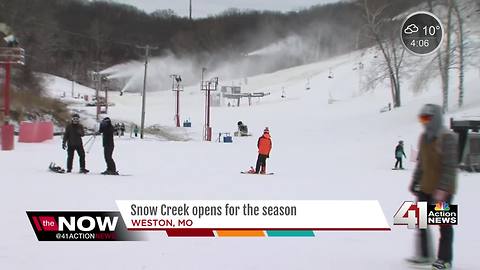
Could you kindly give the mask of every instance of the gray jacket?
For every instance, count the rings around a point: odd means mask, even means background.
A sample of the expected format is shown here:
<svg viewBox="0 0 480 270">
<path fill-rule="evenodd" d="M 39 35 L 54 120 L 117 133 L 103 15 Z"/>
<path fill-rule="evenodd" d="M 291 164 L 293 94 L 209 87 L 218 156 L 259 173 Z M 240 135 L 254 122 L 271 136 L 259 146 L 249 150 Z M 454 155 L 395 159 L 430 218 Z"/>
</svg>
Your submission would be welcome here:
<svg viewBox="0 0 480 270">
<path fill-rule="evenodd" d="M 439 189 L 446 191 L 453 195 L 456 191 L 456 184 L 458 163 L 457 148 L 458 140 L 456 134 L 445 129 L 444 128 L 435 141 L 429 143 L 425 134 L 422 134 L 419 145 L 419 151 L 417 163 L 413 176 L 411 187 L 412 191 L 416 192 L 420 191 L 427 194 L 432 194 L 434 190 Z M 434 149 L 433 153 L 423 153 L 423 151 L 431 151 L 427 149 Z M 438 162 L 435 161 L 438 157 Z"/>
<path fill-rule="evenodd" d="M 443 112 L 441 106 L 433 104 L 426 104 L 421 110 L 420 115 L 425 115 L 431 117 L 430 121 L 425 124 L 425 130 L 420 138 L 417 165 L 414 172 L 411 187 L 411 192 L 422 192 L 426 194 L 432 194 L 437 188 L 448 192 L 453 195 L 456 190 L 456 182 L 458 162 L 458 157 L 457 153 L 458 143 L 457 135 L 443 126 Z"/>
</svg>

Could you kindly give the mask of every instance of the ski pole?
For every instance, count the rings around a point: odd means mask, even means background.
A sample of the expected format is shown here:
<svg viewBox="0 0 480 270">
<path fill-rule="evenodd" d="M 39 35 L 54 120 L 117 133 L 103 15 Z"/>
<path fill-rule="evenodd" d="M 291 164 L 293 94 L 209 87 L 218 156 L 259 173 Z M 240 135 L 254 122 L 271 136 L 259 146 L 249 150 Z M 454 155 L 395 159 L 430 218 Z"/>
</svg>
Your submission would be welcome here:
<svg viewBox="0 0 480 270">
<path fill-rule="evenodd" d="M 94 134 L 93 139 L 93 141 L 92 142 L 88 148 L 86 152 L 88 155 L 90 152 L 90 151 L 92 148 L 96 140 L 96 136 Z"/>
<path fill-rule="evenodd" d="M 96 135 L 92 135 L 84 144 L 83 146 L 86 147 L 89 143 L 95 136 Z"/>
</svg>

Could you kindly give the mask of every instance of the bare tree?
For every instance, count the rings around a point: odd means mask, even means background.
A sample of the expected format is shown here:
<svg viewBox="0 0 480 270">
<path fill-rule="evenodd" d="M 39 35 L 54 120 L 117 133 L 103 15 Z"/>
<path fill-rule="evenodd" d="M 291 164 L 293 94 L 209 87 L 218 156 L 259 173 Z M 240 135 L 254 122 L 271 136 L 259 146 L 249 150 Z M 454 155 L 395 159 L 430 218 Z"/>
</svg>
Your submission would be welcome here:
<svg viewBox="0 0 480 270">
<path fill-rule="evenodd" d="M 459 7 L 455 0 L 451 0 L 452 2 L 453 9 L 455 13 L 457 20 L 458 27 L 456 37 L 457 35 L 457 44 L 459 64 L 458 65 L 458 90 L 459 94 L 458 99 L 458 106 L 461 107 L 463 106 L 464 90 L 464 69 L 465 65 L 464 56 L 464 50 L 465 46 L 464 41 L 464 31 L 463 27 L 464 21 Z"/>
<path fill-rule="evenodd" d="M 442 80 L 442 87 L 443 111 L 444 113 L 448 111 L 449 101 L 448 103 L 449 83 L 449 74 L 451 63 L 451 53 L 452 47 L 451 49 L 452 19 L 452 0 L 447 0 L 448 10 L 447 20 L 446 35 L 446 41 L 445 50 L 443 53 L 439 49 L 439 57 L 438 57 L 440 72 Z"/>
<path fill-rule="evenodd" d="M 364 12 L 364 16 L 366 21 L 366 25 L 373 39 L 379 48 L 383 56 L 386 70 L 385 70 L 390 80 L 392 99 L 394 107 L 401 107 L 401 100 L 400 73 L 405 53 L 405 49 L 401 46 L 398 33 L 391 29 L 398 29 L 399 24 L 400 23 L 393 18 L 385 16 L 385 11 L 388 5 L 383 6 L 372 11 L 368 3 L 368 0 L 364 0 L 363 4 Z"/>
<path fill-rule="evenodd" d="M 447 0 L 442 3 L 447 9 L 447 19 L 445 32 L 446 38 L 444 47 L 438 50 L 437 57 L 442 83 L 442 89 L 443 111 L 444 113 L 448 111 L 449 103 L 449 91 L 450 71 L 456 63 L 457 54 L 455 54 L 458 50 L 458 88 L 459 94 L 458 105 L 459 107 L 463 106 L 464 86 L 464 53 L 464 40 L 463 19 L 458 6 L 455 0 Z M 455 45 L 452 44 L 452 35 L 455 31 L 457 41 Z M 453 13 L 455 13 L 457 24 L 456 30 L 453 23 Z M 433 12 L 432 0 L 428 0 L 428 4 L 431 12 Z"/>
</svg>

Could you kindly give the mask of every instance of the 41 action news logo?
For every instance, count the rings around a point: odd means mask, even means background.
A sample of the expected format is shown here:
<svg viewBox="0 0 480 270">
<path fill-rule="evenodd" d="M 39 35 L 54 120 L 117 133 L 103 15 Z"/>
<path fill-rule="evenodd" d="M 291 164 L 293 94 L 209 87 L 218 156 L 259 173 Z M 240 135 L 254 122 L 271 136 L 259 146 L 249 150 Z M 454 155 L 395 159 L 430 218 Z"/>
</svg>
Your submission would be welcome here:
<svg viewBox="0 0 480 270">
<path fill-rule="evenodd" d="M 129 232 L 126 227 L 122 218 L 120 212 L 96 211 L 85 212 L 85 211 L 32 211 L 27 211 L 27 215 L 39 241 L 128 241 L 141 240 L 136 232 Z"/>
<path fill-rule="evenodd" d="M 411 201 L 405 201 L 396 213 L 394 217 L 394 225 L 407 225 L 408 229 L 413 229 L 417 228 L 422 229 L 426 229 L 430 225 L 458 225 L 458 209 L 457 205 L 451 205 L 447 202 L 438 202 L 435 204 L 428 204 L 427 202 L 423 201 L 415 203 Z"/>
</svg>

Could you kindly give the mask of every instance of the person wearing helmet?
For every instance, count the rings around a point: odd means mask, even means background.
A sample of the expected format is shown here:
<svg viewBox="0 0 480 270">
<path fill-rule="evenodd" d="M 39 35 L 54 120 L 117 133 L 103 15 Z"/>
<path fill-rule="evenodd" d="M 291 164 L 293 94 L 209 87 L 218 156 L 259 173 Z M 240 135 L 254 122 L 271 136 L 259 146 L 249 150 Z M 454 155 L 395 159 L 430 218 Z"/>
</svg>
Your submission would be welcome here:
<svg viewBox="0 0 480 270">
<path fill-rule="evenodd" d="M 90 172 L 85 168 L 85 153 L 83 145 L 82 137 L 85 135 L 83 126 L 80 122 L 80 116 L 76 113 L 72 115 L 72 119 L 70 124 L 68 124 L 63 135 L 62 148 L 67 150 L 67 173 L 70 173 L 72 171 L 74 155 L 75 151 L 76 151 L 79 157 L 80 169 L 80 173 L 86 173 Z"/>
<path fill-rule="evenodd" d="M 269 156 L 272 146 L 271 138 L 269 133 L 269 129 L 270 128 L 266 127 L 263 134 L 258 140 L 257 146 L 258 148 L 258 156 L 256 166 L 255 173 L 259 174 L 265 174 L 266 172 L 266 159 L 270 157 Z"/>
<path fill-rule="evenodd" d="M 109 175 L 119 175 L 116 169 L 116 165 L 112 157 L 114 149 L 114 137 L 115 129 L 111 122 L 110 117 L 105 117 L 100 124 L 99 133 L 102 133 L 103 144 L 104 150 L 104 156 L 107 168 L 102 174 Z"/>
<path fill-rule="evenodd" d="M 404 143 L 401 139 L 395 149 L 395 156 L 396 160 L 395 167 L 393 168 L 397 169 L 399 164 L 399 169 L 404 169 L 402 163 L 402 159 L 403 157 L 407 158 L 406 157 L 404 150 Z"/>
<path fill-rule="evenodd" d="M 450 204 L 456 191 L 456 185 L 458 158 L 457 153 L 457 138 L 456 134 L 448 130 L 443 123 L 442 106 L 431 104 L 425 104 L 419 115 L 419 120 L 424 128 L 424 132 L 420 135 L 418 160 L 410 187 L 410 191 L 417 196 L 417 201 L 425 201 L 429 204 L 433 204 L 437 202 L 445 202 Z M 419 249 L 417 249 L 421 253 L 407 261 L 416 265 L 433 263 L 431 268 L 435 270 L 444 269 L 451 269 L 453 256 L 453 229 L 451 225 L 442 225 L 440 228 L 440 236 L 437 260 L 433 262 L 428 229 L 419 230 L 418 237 Z"/>
</svg>

